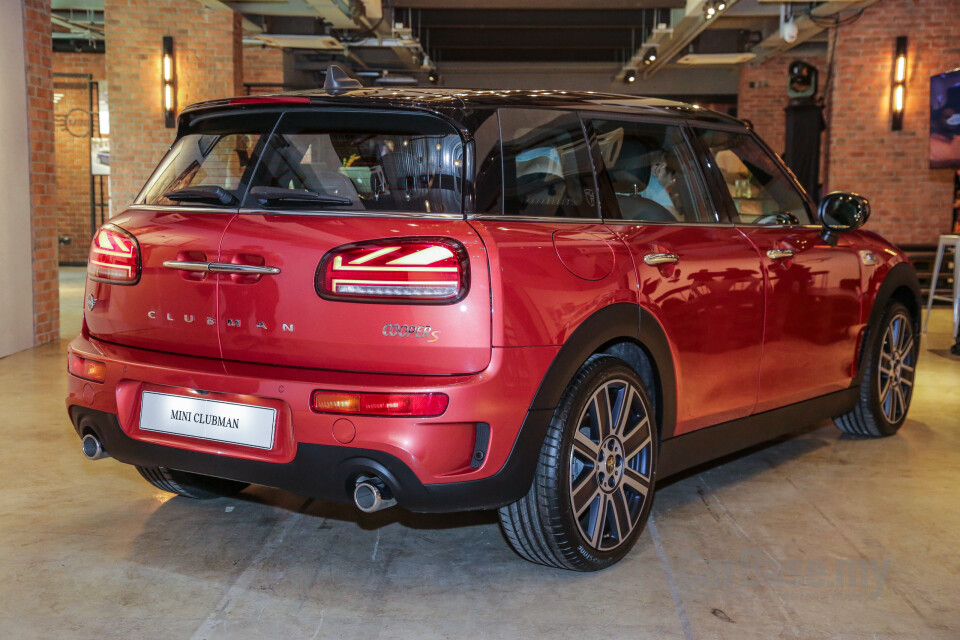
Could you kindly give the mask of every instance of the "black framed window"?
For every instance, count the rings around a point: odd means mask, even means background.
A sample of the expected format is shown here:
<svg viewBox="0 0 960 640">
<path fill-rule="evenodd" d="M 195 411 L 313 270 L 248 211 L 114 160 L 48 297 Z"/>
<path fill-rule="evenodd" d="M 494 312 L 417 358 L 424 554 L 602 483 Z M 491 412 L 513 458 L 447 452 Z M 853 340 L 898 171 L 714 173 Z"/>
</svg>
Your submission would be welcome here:
<svg viewBox="0 0 960 640">
<path fill-rule="evenodd" d="M 263 144 L 279 118 L 280 113 L 256 114 L 240 114 L 232 113 L 200 118 L 180 137 L 176 140 L 140 193 L 135 203 L 148 205 L 217 206 L 237 208 L 243 196 Z M 169 198 L 165 195 L 180 188 L 222 188 L 230 203 L 180 201 Z"/>
<path fill-rule="evenodd" d="M 587 144 L 580 119 L 576 112 L 526 109 L 501 109 L 500 114 L 503 166 L 503 211 L 504 215 L 547 218 L 599 218 L 594 177 Z"/>
<path fill-rule="evenodd" d="M 344 199 L 342 204 L 298 204 L 291 198 L 276 197 L 275 208 L 331 208 L 340 211 L 396 211 L 420 213 L 462 213 L 463 143 L 459 133 L 439 118 L 429 115 L 345 110 L 341 111 L 309 111 L 285 113 L 266 144 L 250 187 L 265 187 L 292 193 L 305 192 Z M 262 204 L 251 192 L 244 204 L 248 207 L 259 208 Z"/>
<path fill-rule="evenodd" d="M 503 210 L 503 166 L 501 148 L 499 113 L 495 110 L 491 110 L 484 121 L 476 129 L 474 136 L 474 145 L 476 162 L 475 191 L 476 196 L 475 205 L 475 213 L 480 214 L 501 214 Z"/>
<path fill-rule="evenodd" d="M 708 154 L 708 158 L 721 177 L 734 211 L 741 223 L 755 225 L 808 225 L 813 223 L 813 217 L 805 197 L 787 176 L 776 160 L 750 134 L 718 130 L 697 128 L 693 130 Z"/>
<path fill-rule="evenodd" d="M 696 176 L 697 167 L 681 127 L 661 123 L 601 118 L 591 118 L 590 124 L 610 186 L 616 197 L 620 219 L 651 222 L 680 223 L 716 222 L 705 217 Z"/>
</svg>

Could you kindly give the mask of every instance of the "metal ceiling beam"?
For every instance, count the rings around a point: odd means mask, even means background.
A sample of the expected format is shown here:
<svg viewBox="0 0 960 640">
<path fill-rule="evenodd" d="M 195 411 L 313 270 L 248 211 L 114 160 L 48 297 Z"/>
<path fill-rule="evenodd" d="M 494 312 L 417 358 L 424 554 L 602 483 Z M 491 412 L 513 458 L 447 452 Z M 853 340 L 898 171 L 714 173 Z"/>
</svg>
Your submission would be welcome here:
<svg viewBox="0 0 960 640">
<path fill-rule="evenodd" d="M 462 10 L 474 9 L 517 10 L 523 9 L 544 11 L 573 9 L 589 11 L 617 9 L 639 9 L 684 8 L 686 0 L 596 0 L 586 3 L 582 0 L 457 0 L 453 2 L 449 0 L 393 0 L 393 6 L 397 9 L 416 9 L 447 10 L 451 9 Z"/>
<path fill-rule="evenodd" d="M 701 33 L 715 22 L 719 16 L 707 21 L 704 13 L 705 0 L 699 0 L 689 5 L 686 15 L 679 23 L 672 25 L 673 29 L 672 36 L 661 44 L 658 50 L 657 59 L 643 69 L 643 78 L 648 79 L 655 74 L 678 55 Z M 727 0 L 726 12 L 735 6 L 738 0 Z"/>
<path fill-rule="evenodd" d="M 91 24 L 83 24 L 62 18 L 55 14 L 51 14 L 51 20 L 52 24 L 68 29 L 71 34 L 76 35 L 88 36 L 92 38 L 102 39 L 104 35 L 103 27 L 95 26 Z"/>
<path fill-rule="evenodd" d="M 798 29 L 798 37 L 794 42 L 788 43 L 781 38 L 778 31 L 756 45 L 752 50 L 756 55 L 750 64 L 758 64 L 768 59 L 782 54 L 814 38 L 826 30 L 826 28 L 816 23 L 805 13 L 794 18 Z M 813 9 L 811 13 L 820 17 L 827 18 L 842 11 L 846 12 L 865 9 L 879 0 L 862 0 L 855 2 L 848 0 L 837 0 L 825 3 Z"/>
</svg>

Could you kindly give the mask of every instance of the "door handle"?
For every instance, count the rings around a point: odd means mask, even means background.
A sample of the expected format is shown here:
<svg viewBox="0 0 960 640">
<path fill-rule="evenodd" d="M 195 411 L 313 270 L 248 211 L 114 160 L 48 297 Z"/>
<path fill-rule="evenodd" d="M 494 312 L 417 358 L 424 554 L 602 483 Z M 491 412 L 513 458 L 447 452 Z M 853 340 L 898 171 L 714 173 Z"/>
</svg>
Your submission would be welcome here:
<svg viewBox="0 0 960 640">
<path fill-rule="evenodd" d="M 792 258 L 794 255 L 794 251 L 787 249 L 772 249 L 767 251 L 767 256 L 772 260 L 778 260 Z"/>
<path fill-rule="evenodd" d="M 655 266 L 667 264 L 676 264 L 679 260 L 679 255 L 672 253 L 649 253 L 644 255 L 643 259 L 645 263 L 650 266 Z"/>
<path fill-rule="evenodd" d="M 281 273 L 281 269 L 277 267 L 211 262 L 169 261 L 163 263 L 164 267 L 183 271 L 217 273 L 228 274 L 251 275 L 275 275 Z"/>
</svg>

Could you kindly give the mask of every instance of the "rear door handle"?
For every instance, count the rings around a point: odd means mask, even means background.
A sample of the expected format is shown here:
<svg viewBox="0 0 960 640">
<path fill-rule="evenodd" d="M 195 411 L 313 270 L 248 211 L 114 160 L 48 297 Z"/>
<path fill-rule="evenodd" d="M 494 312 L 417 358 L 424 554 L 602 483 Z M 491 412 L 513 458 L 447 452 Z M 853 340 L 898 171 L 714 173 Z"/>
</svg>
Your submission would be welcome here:
<svg viewBox="0 0 960 640">
<path fill-rule="evenodd" d="M 655 266 L 667 264 L 676 264 L 679 260 L 679 255 L 672 253 L 649 253 L 644 255 L 643 259 L 645 263 L 650 266 Z"/>
<path fill-rule="evenodd" d="M 250 275 L 275 275 L 281 273 L 280 267 L 235 264 L 231 263 L 205 262 L 175 261 L 164 261 L 163 267 L 185 271 L 229 274 Z"/>
<path fill-rule="evenodd" d="M 794 257 L 794 251 L 787 249 L 772 249 L 767 251 L 767 256 L 772 260 L 780 260 Z"/>
</svg>

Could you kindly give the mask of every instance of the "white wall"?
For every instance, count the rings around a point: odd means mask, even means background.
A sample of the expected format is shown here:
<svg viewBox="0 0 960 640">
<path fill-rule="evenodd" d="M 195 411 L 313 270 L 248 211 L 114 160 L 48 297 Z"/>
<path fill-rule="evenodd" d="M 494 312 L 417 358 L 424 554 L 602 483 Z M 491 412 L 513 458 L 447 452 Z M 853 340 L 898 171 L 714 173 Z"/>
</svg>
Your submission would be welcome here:
<svg viewBox="0 0 960 640">
<path fill-rule="evenodd" d="M 22 7 L 21 0 L 0 0 L 0 62 L 0 172 L 0 357 L 31 347 L 33 343 L 33 312 L 29 149 Z"/>
</svg>

